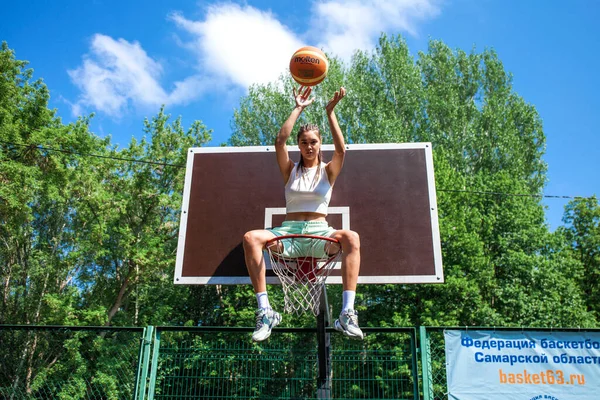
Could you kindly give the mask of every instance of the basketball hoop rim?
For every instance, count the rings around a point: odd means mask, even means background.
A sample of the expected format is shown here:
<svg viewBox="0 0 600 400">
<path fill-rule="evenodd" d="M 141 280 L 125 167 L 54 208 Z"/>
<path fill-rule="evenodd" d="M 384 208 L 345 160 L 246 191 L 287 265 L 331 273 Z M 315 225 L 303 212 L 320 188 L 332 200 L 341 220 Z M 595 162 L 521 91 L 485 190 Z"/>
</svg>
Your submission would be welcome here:
<svg viewBox="0 0 600 400">
<path fill-rule="evenodd" d="M 274 242 L 279 241 L 277 240 L 292 239 L 298 238 L 311 239 L 318 239 L 328 241 L 332 243 L 340 244 L 339 240 L 332 238 L 324 236 L 313 235 L 301 234 L 293 234 L 291 235 L 287 235 L 277 236 L 271 239 L 270 239 L 266 242 L 266 246 L 268 246 Z"/>
</svg>

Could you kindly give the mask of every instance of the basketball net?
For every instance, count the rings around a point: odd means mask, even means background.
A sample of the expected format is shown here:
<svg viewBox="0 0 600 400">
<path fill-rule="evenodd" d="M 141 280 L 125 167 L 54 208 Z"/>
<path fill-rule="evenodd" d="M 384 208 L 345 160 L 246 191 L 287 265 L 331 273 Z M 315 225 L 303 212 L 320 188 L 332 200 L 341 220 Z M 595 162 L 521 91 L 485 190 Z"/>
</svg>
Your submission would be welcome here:
<svg viewBox="0 0 600 400">
<path fill-rule="evenodd" d="M 300 314 L 310 309 L 315 316 L 319 313 L 320 301 L 326 279 L 334 268 L 336 263 L 341 259 L 341 246 L 336 239 L 325 237 L 309 235 L 288 235 L 276 237 L 267 242 L 266 248 L 272 269 L 279 279 L 283 288 L 285 305 L 284 312 Z"/>
</svg>

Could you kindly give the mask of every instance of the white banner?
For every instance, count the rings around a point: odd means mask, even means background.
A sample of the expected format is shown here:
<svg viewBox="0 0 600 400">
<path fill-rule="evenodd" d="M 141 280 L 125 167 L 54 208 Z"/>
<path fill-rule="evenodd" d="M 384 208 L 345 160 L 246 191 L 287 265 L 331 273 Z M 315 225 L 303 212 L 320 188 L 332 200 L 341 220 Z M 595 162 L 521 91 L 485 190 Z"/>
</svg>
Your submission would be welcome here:
<svg viewBox="0 0 600 400">
<path fill-rule="evenodd" d="M 472 331 L 444 330 L 445 343 L 448 398 L 460 400 L 600 400 L 600 333 L 592 332 L 487 331 Z"/>
</svg>

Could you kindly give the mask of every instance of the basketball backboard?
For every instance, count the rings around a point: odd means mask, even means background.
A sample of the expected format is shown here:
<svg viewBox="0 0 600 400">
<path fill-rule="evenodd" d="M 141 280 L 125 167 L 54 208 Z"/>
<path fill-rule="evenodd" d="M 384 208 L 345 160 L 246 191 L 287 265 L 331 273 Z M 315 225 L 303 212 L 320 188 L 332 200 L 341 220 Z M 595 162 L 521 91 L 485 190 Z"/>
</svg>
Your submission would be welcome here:
<svg viewBox="0 0 600 400">
<path fill-rule="evenodd" d="M 361 236 L 361 266 L 359 284 L 440 283 L 444 281 L 442 266 L 432 152 L 430 143 L 411 143 L 407 144 L 380 144 L 348 145 L 343 170 L 335 183 L 327 220 L 333 228 L 354 230 Z M 251 284 L 243 258 L 242 237 L 249 230 L 279 226 L 285 218 L 284 182 L 277 166 L 274 146 L 253 146 L 249 147 L 206 147 L 189 149 L 185 181 L 174 283 L 179 284 Z M 326 282 L 335 284 L 342 284 L 339 264 Z M 325 163 L 332 158 L 333 145 L 322 145 Z M 267 283 L 273 284 L 280 283 L 267 265 Z M 299 158 L 299 151 L 290 145 L 290 158 L 296 162 Z"/>
</svg>

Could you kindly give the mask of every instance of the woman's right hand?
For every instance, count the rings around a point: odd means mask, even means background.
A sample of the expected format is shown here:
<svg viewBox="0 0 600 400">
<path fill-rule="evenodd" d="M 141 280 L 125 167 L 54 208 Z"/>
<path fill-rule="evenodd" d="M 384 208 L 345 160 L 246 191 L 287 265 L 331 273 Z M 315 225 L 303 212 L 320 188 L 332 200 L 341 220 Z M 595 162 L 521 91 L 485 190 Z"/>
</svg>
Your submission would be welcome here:
<svg viewBox="0 0 600 400">
<path fill-rule="evenodd" d="M 314 97 L 310 98 L 309 97 L 312 91 L 312 87 L 300 86 L 297 92 L 296 88 L 293 89 L 294 99 L 295 97 L 296 106 L 303 109 L 312 103 L 315 99 Z"/>
</svg>

